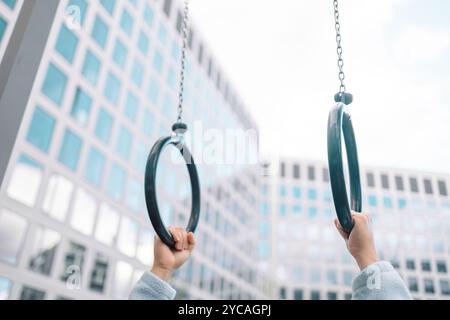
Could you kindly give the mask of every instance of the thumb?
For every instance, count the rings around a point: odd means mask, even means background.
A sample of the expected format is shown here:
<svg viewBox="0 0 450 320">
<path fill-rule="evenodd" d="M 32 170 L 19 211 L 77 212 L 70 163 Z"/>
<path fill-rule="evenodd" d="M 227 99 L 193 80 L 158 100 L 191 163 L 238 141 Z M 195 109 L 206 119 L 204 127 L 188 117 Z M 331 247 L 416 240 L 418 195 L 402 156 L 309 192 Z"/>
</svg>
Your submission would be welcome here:
<svg viewBox="0 0 450 320">
<path fill-rule="evenodd" d="M 342 227 L 339 222 L 338 219 L 335 219 L 334 222 L 337 230 L 344 240 L 348 240 L 349 236 L 349 234 L 345 232 L 342 228 Z"/>
<path fill-rule="evenodd" d="M 195 245 L 195 241 L 194 234 L 191 232 L 190 231 L 187 235 L 188 248 L 189 252 L 192 252 L 194 249 Z"/>
</svg>

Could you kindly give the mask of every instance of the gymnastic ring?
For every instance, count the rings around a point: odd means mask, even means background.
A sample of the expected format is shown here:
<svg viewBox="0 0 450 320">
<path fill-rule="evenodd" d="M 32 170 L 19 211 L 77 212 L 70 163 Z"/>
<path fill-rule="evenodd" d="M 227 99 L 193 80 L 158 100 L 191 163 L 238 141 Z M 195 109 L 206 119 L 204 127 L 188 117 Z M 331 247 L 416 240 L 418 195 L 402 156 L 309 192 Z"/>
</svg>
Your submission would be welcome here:
<svg viewBox="0 0 450 320">
<path fill-rule="evenodd" d="M 329 113 L 327 138 L 328 150 L 328 159 L 330 179 L 334 203 L 339 222 L 344 230 L 349 233 L 352 229 L 354 223 L 351 214 L 350 208 L 354 211 L 361 212 L 362 208 L 362 201 L 360 175 L 357 148 L 351 117 L 347 111 L 344 103 L 338 102 Z M 347 156 L 350 181 L 351 205 L 349 204 L 344 173 L 342 155 L 341 132 L 343 133 Z"/>
<path fill-rule="evenodd" d="M 159 158 L 164 148 L 170 145 L 175 146 L 180 152 L 185 161 L 189 173 L 192 195 L 192 202 L 190 218 L 186 230 L 188 232 L 195 232 L 199 221 L 200 211 L 200 187 L 198 175 L 194 160 L 187 146 L 180 140 L 176 137 L 168 136 L 159 139 L 152 148 L 149 154 L 147 161 L 145 175 L 145 197 L 148 214 L 155 231 L 159 237 L 165 244 L 171 248 L 175 249 L 175 241 L 163 223 L 158 207 L 156 191 L 156 175 Z"/>
</svg>

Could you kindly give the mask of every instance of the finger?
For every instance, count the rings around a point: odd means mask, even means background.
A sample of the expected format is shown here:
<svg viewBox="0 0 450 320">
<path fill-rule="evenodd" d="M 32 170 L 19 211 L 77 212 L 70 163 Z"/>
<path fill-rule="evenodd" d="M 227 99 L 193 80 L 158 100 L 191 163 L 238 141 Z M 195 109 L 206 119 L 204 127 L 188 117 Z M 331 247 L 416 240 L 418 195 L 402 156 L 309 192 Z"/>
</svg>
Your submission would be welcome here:
<svg viewBox="0 0 450 320">
<path fill-rule="evenodd" d="M 169 230 L 170 231 L 175 242 L 175 249 L 178 250 L 182 250 L 182 239 L 179 231 L 178 228 L 170 227 Z"/>
<path fill-rule="evenodd" d="M 180 230 L 182 237 L 182 248 L 183 250 L 187 250 L 188 244 L 187 237 L 187 233 L 184 229 L 180 229 Z"/>
<path fill-rule="evenodd" d="M 194 236 L 195 235 L 191 232 L 190 231 L 187 235 L 188 245 L 188 249 L 191 253 L 195 247 L 196 242 Z"/>
<path fill-rule="evenodd" d="M 338 220 L 339 219 L 336 219 L 334 220 L 336 228 L 341 236 L 344 240 L 348 240 L 349 236 L 349 234 L 343 230 L 343 229 Z"/>
</svg>

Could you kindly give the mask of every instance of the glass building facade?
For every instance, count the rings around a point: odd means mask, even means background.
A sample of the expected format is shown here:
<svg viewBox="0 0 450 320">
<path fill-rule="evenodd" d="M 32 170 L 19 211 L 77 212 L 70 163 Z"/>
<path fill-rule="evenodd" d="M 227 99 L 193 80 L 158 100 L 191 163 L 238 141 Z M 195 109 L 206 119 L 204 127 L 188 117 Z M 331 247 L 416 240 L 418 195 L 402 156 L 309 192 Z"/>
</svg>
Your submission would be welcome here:
<svg viewBox="0 0 450 320">
<path fill-rule="evenodd" d="M 347 251 L 344 243 L 334 226 L 335 211 L 329 181 L 329 175 L 326 163 L 292 159 L 285 159 L 271 166 L 279 166 L 277 174 L 265 175 L 262 182 L 259 235 L 261 239 L 259 253 L 262 268 L 275 275 L 280 287 L 278 293 L 279 299 L 350 299 L 352 281 L 359 271 L 357 265 Z M 363 211 L 369 213 L 373 221 L 376 245 L 380 259 L 390 261 L 405 281 L 414 299 L 450 299 L 449 281 L 450 245 L 450 199 L 449 195 L 450 179 L 449 175 L 386 168 L 366 167 L 361 170 L 363 190 Z"/>
<path fill-rule="evenodd" d="M 147 155 L 153 143 L 161 136 L 170 134 L 170 128 L 176 117 L 180 48 L 181 9 L 179 1 L 164 0 L 61 0 L 59 5 L 29 99 L 0 193 L 0 299 L 122 299 L 127 297 L 132 286 L 152 262 L 154 234 L 146 212 L 143 190 L 143 179 Z M 173 281 L 180 298 L 237 299 L 241 298 L 262 299 L 270 297 L 274 287 L 253 262 L 258 256 L 257 230 L 251 227 L 258 224 L 259 188 L 259 168 L 255 166 L 212 165 L 200 164 L 198 168 L 202 187 L 202 213 L 197 235 L 198 247 L 190 262 L 178 271 Z M 245 129 L 256 127 L 194 27 L 189 36 L 184 121 L 189 124 L 200 122 L 204 129 Z M 185 166 L 172 164 L 168 155 L 164 155 L 158 174 L 160 208 L 167 225 L 185 225 L 190 205 L 190 192 Z M 0 59 L 4 53 L 22 5 L 22 0 L 0 0 Z"/>
</svg>

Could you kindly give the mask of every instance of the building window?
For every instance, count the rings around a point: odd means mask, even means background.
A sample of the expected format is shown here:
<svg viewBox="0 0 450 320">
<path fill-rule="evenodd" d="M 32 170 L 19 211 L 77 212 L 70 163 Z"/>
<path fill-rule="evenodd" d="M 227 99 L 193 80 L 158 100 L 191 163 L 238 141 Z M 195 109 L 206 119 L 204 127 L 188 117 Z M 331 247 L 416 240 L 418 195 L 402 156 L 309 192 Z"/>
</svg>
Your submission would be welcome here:
<svg viewBox="0 0 450 320">
<path fill-rule="evenodd" d="M 111 16 L 113 15 L 116 3 L 116 0 L 101 0 L 101 3 L 102 5 L 105 9 Z"/>
<path fill-rule="evenodd" d="M 416 193 L 420 192 L 419 191 L 417 178 L 411 177 L 409 179 L 410 187 L 410 191 Z"/>
<path fill-rule="evenodd" d="M 81 138 L 70 130 L 66 129 L 63 140 L 60 150 L 59 155 L 59 161 L 72 171 L 76 171 L 77 167 L 82 146 L 82 142 Z"/>
<path fill-rule="evenodd" d="M 281 289 L 280 287 L 279 294 L 279 299 L 281 300 L 285 300 L 286 298 L 286 288 L 282 287 Z"/>
<path fill-rule="evenodd" d="M 61 105 L 65 92 L 68 80 L 66 75 L 61 71 L 51 62 L 48 67 L 46 76 L 43 83 L 42 91 L 44 95 L 45 95 L 56 104 L 59 106 Z"/>
<path fill-rule="evenodd" d="M 26 155 L 21 155 L 13 169 L 7 190 L 7 195 L 11 198 L 20 202 L 32 208 L 35 204 L 40 187 L 43 175 L 43 169 L 42 165 Z"/>
<path fill-rule="evenodd" d="M 404 191 L 404 181 L 402 176 L 395 176 L 395 180 L 396 188 L 398 191 Z"/>
<path fill-rule="evenodd" d="M 370 207 L 377 207 L 377 197 L 374 195 L 369 195 L 368 198 L 368 202 Z"/>
<path fill-rule="evenodd" d="M 327 300 L 337 300 L 337 293 L 335 292 L 328 292 L 327 295 Z"/>
<path fill-rule="evenodd" d="M 132 178 L 128 179 L 128 184 L 126 198 L 126 203 L 128 207 L 137 212 L 141 209 L 141 204 L 145 203 L 144 202 L 144 195 L 141 183 L 139 180 Z"/>
<path fill-rule="evenodd" d="M 73 6 L 77 6 L 80 10 L 80 24 L 83 25 L 85 20 L 86 14 L 87 9 L 88 5 L 86 1 L 87 0 L 70 0 L 68 6 L 68 7 Z"/>
<path fill-rule="evenodd" d="M 76 51 L 78 43 L 78 39 L 76 35 L 71 31 L 67 28 L 65 24 L 62 24 L 56 43 L 55 49 L 70 63 L 72 64 Z"/>
<path fill-rule="evenodd" d="M 154 233 L 150 230 L 146 229 L 142 229 L 140 234 L 138 243 L 137 247 L 136 256 L 144 265 L 146 265 L 150 266 L 153 262 Z"/>
<path fill-rule="evenodd" d="M 132 134 L 130 132 L 126 127 L 122 126 L 119 131 L 118 137 L 117 139 L 116 150 L 117 154 L 121 156 L 126 161 L 129 157 L 131 149 L 132 138 Z"/>
<path fill-rule="evenodd" d="M 121 28 L 127 35 L 131 37 L 132 36 L 133 28 L 133 20 L 131 16 L 128 11 L 124 9 L 122 13 L 120 24 Z"/>
<path fill-rule="evenodd" d="M 125 181 L 125 172 L 122 168 L 122 167 L 114 163 L 111 168 L 108 184 L 107 191 L 110 196 L 115 200 L 120 200 L 123 194 L 123 190 Z"/>
<path fill-rule="evenodd" d="M 89 285 L 90 289 L 99 293 L 103 293 L 105 288 L 108 269 L 108 259 L 101 254 L 97 253 L 94 262 L 91 272 L 90 284 Z"/>
<path fill-rule="evenodd" d="M 6 21 L 0 16 L 0 42 L 2 41 L 8 25 Z"/>
<path fill-rule="evenodd" d="M 300 179 L 300 166 L 298 164 L 294 164 L 293 167 L 293 178 L 296 179 Z"/>
<path fill-rule="evenodd" d="M 149 39 L 146 34 L 142 31 L 141 31 L 139 36 L 138 43 L 138 48 L 140 52 L 144 55 L 145 55 L 148 53 L 149 45 L 150 44 Z"/>
<path fill-rule="evenodd" d="M 172 0 L 164 0 L 163 10 L 167 17 L 170 17 L 172 5 Z"/>
<path fill-rule="evenodd" d="M 8 279 L 0 276 L 0 301 L 7 300 L 9 299 L 10 292 L 12 285 L 11 281 Z"/>
<path fill-rule="evenodd" d="M 106 82 L 104 89 L 104 95 L 107 99 L 108 101 L 114 105 L 117 105 L 120 96 L 121 84 L 117 77 L 110 72 L 109 72 L 107 77 Z"/>
<path fill-rule="evenodd" d="M 413 292 L 418 292 L 418 284 L 417 279 L 413 277 L 409 277 L 408 280 L 408 286 L 410 291 Z"/>
<path fill-rule="evenodd" d="M 61 281 L 65 282 L 71 277 L 78 277 L 82 274 L 84 261 L 85 257 L 86 248 L 82 245 L 72 242 L 70 242 L 64 256 L 63 264 L 64 268 L 62 270 Z"/>
<path fill-rule="evenodd" d="M 279 189 L 279 194 L 281 197 L 285 197 L 286 195 L 286 187 L 284 186 L 280 186 Z"/>
<path fill-rule="evenodd" d="M 287 212 L 287 209 L 285 204 L 280 204 L 279 209 L 279 213 L 281 217 L 282 217 L 286 216 Z"/>
<path fill-rule="evenodd" d="M 139 101 L 137 97 L 131 92 L 130 93 L 129 91 L 126 99 L 124 113 L 127 118 L 134 123 L 135 122 L 139 106 Z"/>
<path fill-rule="evenodd" d="M 347 300 L 351 300 L 352 298 L 352 293 L 345 293 L 344 295 L 344 299 Z"/>
<path fill-rule="evenodd" d="M 294 187 L 293 186 L 292 191 L 294 198 L 299 199 L 301 198 L 301 191 L 300 187 Z"/>
<path fill-rule="evenodd" d="M 308 180 L 310 181 L 314 181 L 315 179 L 315 167 L 311 166 L 308 166 Z"/>
<path fill-rule="evenodd" d="M 160 73 L 161 75 L 163 68 L 164 58 L 160 51 L 158 50 L 156 50 L 154 54 L 153 61 L 153 65 L 154 69 Z"/>
<path fill-rule="evenodd" d="M 309 190 L 308 188 L 308 199 L 311 200 L 316 200 L 317 198 L 317 190 L 315 189 L 310 188 Z"/>
<path fill-rule="evenodd" d="M 384 197 L 383 199 L 383 203 L 385 208 L 390 209 L 393 207 L 392 199 L 389 197 Z"/>
<path fill-rule="evenodd" d="M 29 287 L 25 286 L 21 289 L 20 300 L 44 300 L 45 296 L 45 292 L 44 291 Z"/>
<path fill-rule="evenodd" d="M 428 194 L 433 194 L 433 192 L 432 183 L 430 179 L 424 179 L 424 185 L 425 193 Z"/>
<path fill-rule="evenodd" d="M 106 160 L 105 156 L 99 151 L 95 147 L 91 147 L 85 167 L 85 176 L 86 180 L 96 186 L 100 185 Z"/>
<path fill-rule="evenodd" d="M 403 209 L 406 208 L 407 204 L 407 201 L 403 198 L 399 198 L 398 201 L 398 207 L 399 209 Z"/>
<path fill-rule="evenodd" d="M 35 272 L 45 275 L 50 275 L 53 265 L 55 255 L 58 247 L 61 241 L 61 236 L 55 231 L 38 227 L 35 231 L 34 237 L 31 250 L 29 254 L 29 260 L 28 265 L 29 269 Z"/>
<path fill-rule="evenodd" d="M 36 107 L 33 114 L 28 131 L 26 138 L 28 142 L 44 152 L 48 152 L 51 142 L 54 130 L 55 124 L 55 119 L 42 109 L 40 107 Z"/>
<path fill-rule="evenodd" d="M 157 104 L 159 93 L 159 86 L 156 80 L 151 78 L 148 89 L 148 94 L 147 94 L 149 101 L 153 103 L 155 105 Z"/>
<path fill-rule="evenodd" d="M 91 235 L 93 230 L 97 208 L 97 204 L 96 200 L 92 196 L 82 189 L 78 189 L 75 196 L 72 212 L 71 221 L 71 226 L 76 230 L 86 235 Z"/>
<path fill-rule="evenodd" d="M 349 271 L 344 271 L 343 275 L 343 279 L 344 285 L 350 287 L 352 286 L 353 276 L 351 272 Z"/>
<path fill-rule="evenodd" d="M 368 187 L 375 187 L 375 183 L 374 174 L 372 173 L 367 173 L 366 175 L 367 183 Z"/>
<path fill-rule="evenodd" d="M 408 270 L 415 270 L 415 261 L 410 259 L 409 258 L 406 262 L 406 266 Z"/>
<path fill-rule="evenodd" d="M 82 74 L 88 82 L 94 86 L 97 84 L 101 66 L 100 60 L 89 50 L 86 53 L 86 54 L 82 70 Z"/>
<path fill-rule="evenodd" d="M 74 187 L 72 182 L 64 177 L 60 175 L 54 174 L 49 179 L 48 185 L 45 194 L 42 208 L 44 212 L 50 215 L 51 217 L 60 221 L 64 221 L 69 207 L 70 201 Z"/>
<path fill-rule="evenodd" d="M 329 172 L 328 168 L 323 168 L 322 173 L 323 178 L 323 182 L 328 182 L 330 181 Z"/>
<path fill-rule="evenodd" d="M 293 214 L 298 215 L 300 214 L 302 210 L 301 211 L 301 206 L 299 205 L 293 205 L 292 209 L 293 213 Z"/>
<path fill-rule="evenodd" d="M 450 288 L 449 281 L 447 280 L 440 280 L 440 284 L 441 294 L 446 296 L 450 295 Z M 1 283 L 0 285 L 0 293 L 1 291 Z M 1 296 L 0 299 L 1 301 Z"/>
<path fill-rule="evenodd" d="M 16 264 L 18 261 L 19 254 L 22 247 L 27 227 L 27 223 L 26 219 L 12 212 L 3 209 L 0 213 L 0 261 L 12 264 Z"/>
<path fill-rule="evenodd" d="M 121 225 L 120 223 L 118 238 L 117 239 L 117 248 L 123 253 L 131 257 L 134 257 L 136 253 L 137 242 L 138 238 L 138 232 L 139 224 L 135 221 L 128 218 L 122 215 Z"/>
<path fill-rule="evenodd" d="M 308 214 L 309 218 L 313 218 L 317 217 L 317 208 L 315 207 L 312 207 L 308 208 Z"/>
<path fill-rule="evenodd" d="M 167 42 L 167 31 L 166 27 L 164 23 L 160 23 L 157 36 L 160 42 L 160 43 L 165 45 Z"/>
<path fill-rule="evenodd" d="M 128 52 L 126 46 L 118 39 L 116 39 L 112 57 L 117 66 L 123 69 L 125 66 L 126 61 Z"/>
<path fill-rule="evenodd" d="M 286 166 L 284 162 L 281 162 L 280 165 L 280 175 L 281 177 L 285 177 L 286 175 L 286 168 L 285 168 Z"/>
<path fill-rule="evenodd" d="M 440 273 L 447 273 L 447 269 L 446 262 L 444 261 L 437 261 L 436 263 L 437 267 L 437 271 Z"/>
<path fill-rule="evenodd" d="M 144 68 L 141 63 L 137 60 L 135 60 L 131 71 L 131 78 L 133 82 L 136 86 L 140 88 L 142 84 L 144 73 Z"/>
<path fill-rule="evenodd" d="M 114 210 L 109 207 L 109 206 L 102 204 L 100 208 L 95 232 L 95 238 L 99 241 L 105 244 L 110 246 L 114 244 L 116 239 L 118 230 L 120 217 L 118 213 Z"/>
<path fill-rule="evenodd" d="M 112 288 L 112 297 L 119 299 L 127 299 L 129 295 L 129 292 L 131 288 L 131 283 L 133 271 L 133 267 L 129 264 L 120 260 L 116 265 L 113 279 Z"/>
<path fill-rule="evenodd" d="M 327 273 L 327 280 L 328 284 L 334 285 L 337 284 L 337 274 L 335 270 L 328 270 Z"/>
<path fill-rule="evenodd" d="M 269 214 L 269 205 L 266 203 L 261 203 L 260 207 L 260 211 L 261 215 L 266 216 Z"/>
<path fill-rule="evenodd" d="M 108 144 L 109 142 L 110 137 L 113 124 L 113 118 L 105 109 L 101 108 L 98 114 L 97 121 L 95 129 L 95 134 L 97 138 L 105 144 Z"/>
<path fill-rule="evenodd" d="M 303 300 L 303 290 L 299 289 L 295 289 L 294 292 L 294 300 Z"/>
<path fill-rule="evenodd" d="M 148 4 L 145 5 L 144 14 L 144 21 L 147 25 L 151 27 L 153 23 L 154 17 L 154 13 L 151 7 L 150 8 Z"/>
<path fill-rule="evenodd" d="M 429 260 L 423 260 L 421 263 L 422 269 L 423 271 L 430 272 L 431 270 L 431 264 Z"/>
<path fill-rule="evenodd" d="M 320 300 L 320 292 L 316 290 L 312 290 L 311 293 L 311 300 Z"/>
<path fill-rule="evenodd" d="M 447 187 L 445 181 L 441 181 L 443 180 L 439 181 L 438 182 L 438 186 L 439 194 L 442 196 L 447 196 L 448 194 Z"/>
<path fill-rule="evenodd" d="M 109 32 L 108 27 L 104 21 L 98 16 L 97 16 L 92 30 L 92 34 L 91 35 L 94 40 L 101 48 L 105 48 Z"/>
<path fill-rule="evenodd" d="M 16 2 L 16 0 L 2 0 L 2 2 L 6 4 L 11 10 L 14 10 Z"/>
<path fill-rule="evenodd" d="M 434 294 L 435 292 L 434 283 L 432 279 L 424 279 L 424 282 L 425 292 L 429 294 Z"/>
<path fill-rule="evenodd" d="M 74 98 L 71 111 L 71 115 L 80 126 L 86 127 L 89 119 L 90 109 L 91 111 L 92 100 L 90 96 L 85 93 L 82 89 L 78 87 Z"/>
<path fill-rule="evenodd" d="M 390 185 L 389 187 L 389 179 L 388 175 L 384 174 L 381 174 L 381 180 L 382 188 L 385 189 L 389 189 Z"/>
</svg>

